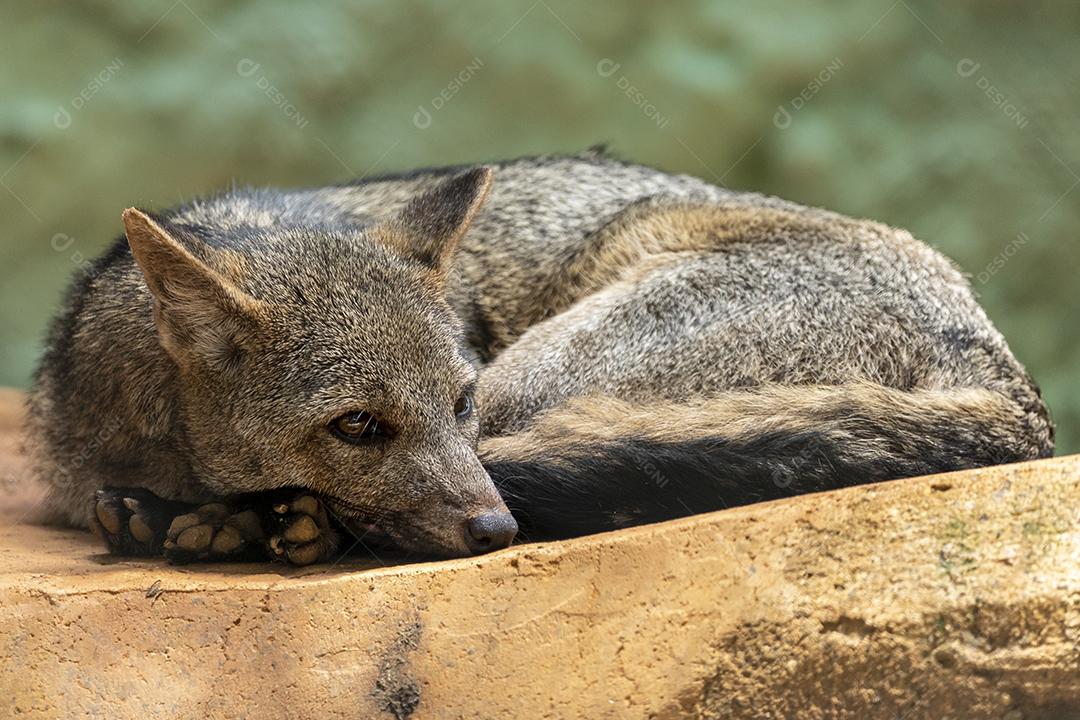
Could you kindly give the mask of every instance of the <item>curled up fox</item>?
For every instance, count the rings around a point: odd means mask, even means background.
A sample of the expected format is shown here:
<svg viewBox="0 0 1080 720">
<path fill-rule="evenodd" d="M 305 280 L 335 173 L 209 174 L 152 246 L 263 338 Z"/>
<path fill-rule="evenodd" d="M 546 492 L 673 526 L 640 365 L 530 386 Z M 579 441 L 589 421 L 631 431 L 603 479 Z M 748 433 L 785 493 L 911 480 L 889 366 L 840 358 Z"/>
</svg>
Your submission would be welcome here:
<svg viewBox="0 0 1080 720">
<path fill-rule="evenodd" d="M 47 513 L 53 521 L 94 528 L 116 554 L 166 555 L 177 561 L 270 557 L 306 565 L 359 542 L 442 556 L 477 554 L 521 540 L 564 538 L 814 490 L 1049 456 L 1054 430 L 1037 388 L 978 305 L 965 279 L 947 259 L 901 230 L 764 196 L 733 191 L 592 152 L 425 170 L 309 190 L 236 190 L 162 212 L 124 211 L 124 236 L 75 282 L 53 327 L 31 398 L 30 430 L 38 475 L 50 488 Z"/>
</svg>

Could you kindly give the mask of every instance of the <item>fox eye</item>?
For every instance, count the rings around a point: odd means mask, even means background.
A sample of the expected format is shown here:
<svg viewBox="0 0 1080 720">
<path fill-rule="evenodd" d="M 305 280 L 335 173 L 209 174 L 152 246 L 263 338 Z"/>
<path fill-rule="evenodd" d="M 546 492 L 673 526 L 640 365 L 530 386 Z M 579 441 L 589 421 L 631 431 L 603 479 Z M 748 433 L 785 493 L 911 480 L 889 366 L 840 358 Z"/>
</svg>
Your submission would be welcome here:
<svg viewBox="0 0 1080 720">
<path fill-rule="evenodd" d="M 357 411 L 337 417 L 330 425 L 331 431 L 344 441 L 354 443 L 388 437 L 388 430 L 380 424 L 379 420 L 369 413 L 364 411 Z"/>
<path fill-rule="evenodd" d="M 473 408 L 473 401 L 471 396 L 467 393 L 458 398 L 454 406 L 454 414 L 460 419 L 466 419 L 471 415 Z"/>
</svg>

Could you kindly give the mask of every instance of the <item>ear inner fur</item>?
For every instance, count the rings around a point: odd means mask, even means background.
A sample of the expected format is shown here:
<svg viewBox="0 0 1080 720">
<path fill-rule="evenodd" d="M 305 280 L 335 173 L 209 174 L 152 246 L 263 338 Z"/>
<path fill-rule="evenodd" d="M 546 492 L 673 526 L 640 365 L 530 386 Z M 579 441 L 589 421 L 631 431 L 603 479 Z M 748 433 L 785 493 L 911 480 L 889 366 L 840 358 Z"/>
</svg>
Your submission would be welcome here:
<svg viewBox="0 0 1080 720">
<path fill-rule="evenodd" d="M 422 263 L 441 275 L 459 242 L 490 193 L 492 172 L 489 167 L 479 167 L 458 175 L 408 203 L 399 215 L 382 228 L 381 238 L 404 254 Z"/>
<path fill-rule="evenodd" d="M 212 362 L 228 361 L 235 358 L 242 337 L 249 332 L 259 310 L 259 303 L 234 285 L 231 281 L 201 261 L 175 239 L 171 233 L 147 214 L 131 207 L 122 214 L 129 246 L 155 300 L 155 321 L 164 345 L 179 364 L 184 365 L 196 354 Z"/>
</svg>

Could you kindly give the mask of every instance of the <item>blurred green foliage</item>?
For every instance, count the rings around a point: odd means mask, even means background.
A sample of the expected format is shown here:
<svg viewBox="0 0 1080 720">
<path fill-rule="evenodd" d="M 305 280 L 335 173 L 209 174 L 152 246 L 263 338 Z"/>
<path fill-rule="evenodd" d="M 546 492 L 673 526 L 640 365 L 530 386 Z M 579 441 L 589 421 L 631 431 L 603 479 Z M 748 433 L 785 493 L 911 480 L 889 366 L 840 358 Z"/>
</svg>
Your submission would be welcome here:
<svg viewBox="0 0 1080 720">
<path fill-rule="evenodd" d="M 738 188 L 753 189 L 906 227 L 952 256 L 971 277 L 989 314 L 1042 386 L 1059 424 L 1059 451 L 1080 451 L 1080 331 L 1080 247 L 1075 236 L 1080 217 L 1080 6 L 1053 2 L 932 3 L 913 0 L 831 3 L 826 7 L 788 0 L 748 4 L 684 0 L 656 3 L 583 3 L 564 0 L 470 3 L 426 1 L 369 3 L 213 2 L 177 0 L 143 3 L 91 0 L 84 3 L 5 3 L 0 38 L 0 218 L 0 384 L 26 385 L 40 349 L 43 331 L 72 272 L 119 233 L 119 212 L 130 204 L 158 209 L 232 184 L 316 185 L 376 171 L 579 149 L 604 140 L 620 155 Z"/>
</svg>

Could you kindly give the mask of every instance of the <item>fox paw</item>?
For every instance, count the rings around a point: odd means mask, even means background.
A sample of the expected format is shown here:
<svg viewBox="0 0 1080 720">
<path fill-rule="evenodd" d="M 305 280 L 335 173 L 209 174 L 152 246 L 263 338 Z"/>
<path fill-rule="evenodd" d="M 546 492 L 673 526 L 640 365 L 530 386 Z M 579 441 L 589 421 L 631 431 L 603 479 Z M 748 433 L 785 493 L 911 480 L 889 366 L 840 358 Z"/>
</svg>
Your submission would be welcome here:
<svg viewBox="0 0 1080 720">
<path fill-rule="evenodd" d="M 136 556 L 160 556 L 169 524 L 178 512 L 183 512 L 184 504 L 163 499 L 144 489 L 131 487 L 127 488 L 107 488 L 99 490 L 95 493 L 89 525 L 92 531 L 105 542 L 110 552 L 117 555 Z"/>
<path fill-rule="evenodd" d="M 165 556 L 173 563 L 181 564 L 199 561 L 222 561 L 248 559 L 257 554 L 265 536 L 258 513 L 251 509 L 233 513 L 225 503 L 216 502 L 198 506 L 191 511 L 173 518 L 166 532 L 163 547 Z"/>
<path fill-rule="evenodd" d="M 308 565 L 329 559 L 337 547 L 337 535 L 330 527 L 325 507 L 314 495 L 302 494 L 289 501 L 272 503 L 268 520 L 268 536 L 266 548 L 271 557 L 295 565 Z"/>
</svg>

